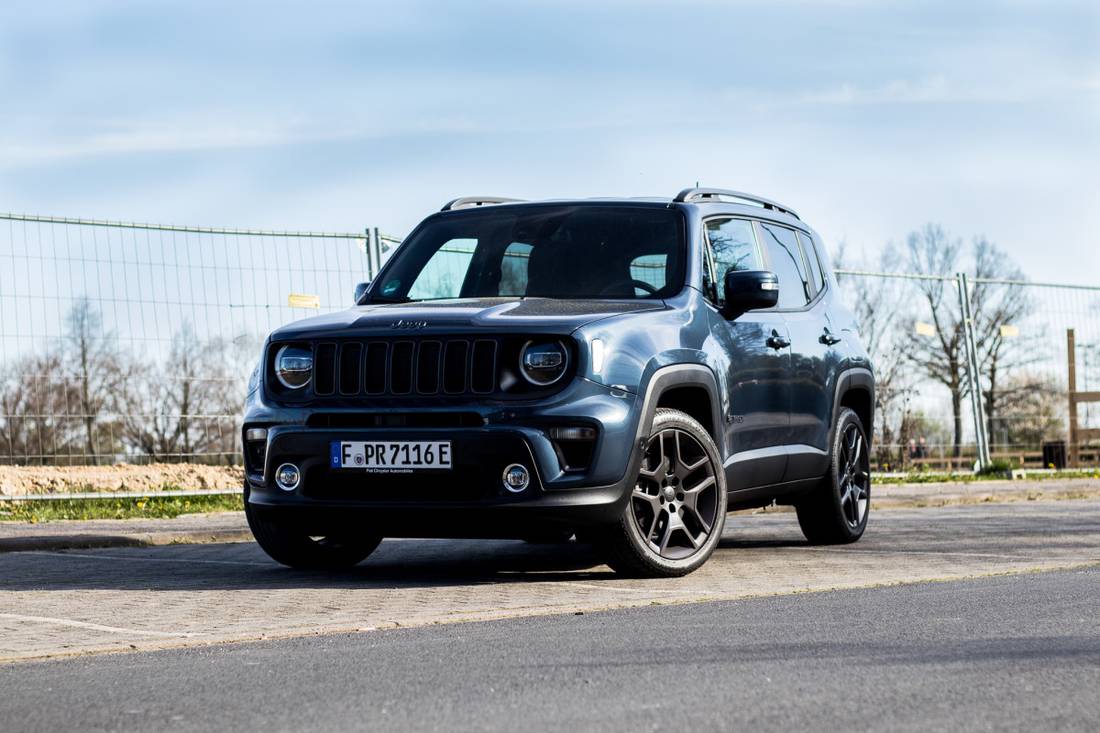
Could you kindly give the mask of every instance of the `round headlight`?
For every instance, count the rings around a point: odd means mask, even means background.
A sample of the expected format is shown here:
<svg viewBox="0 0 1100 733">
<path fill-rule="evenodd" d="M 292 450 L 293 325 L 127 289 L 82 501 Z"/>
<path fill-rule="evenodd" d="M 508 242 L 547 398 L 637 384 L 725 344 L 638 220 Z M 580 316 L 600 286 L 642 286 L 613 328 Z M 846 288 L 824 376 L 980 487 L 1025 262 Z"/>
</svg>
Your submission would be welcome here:
<svg viewBox="0 0 1100 733">
<path fill-rule="evenodd" d="M 288 345 L 280 348 L 276 355 L 275 362 L 275 373 L 277 378 L 282 385 L 290 389 L 299 389 L 304 387 L 310 382 L 313 364 L 313 357 L 310 349 L 301 347 Z"/>
<path fill-rule="evenodd" d="M 520 353 L 520 372 L 529 383 L 538 386 L 548 386 L 560 380 L 566 372 L 568 365 L 568 349 L 559 341 L 543 342 L 527 341 Z"/>
</svg>

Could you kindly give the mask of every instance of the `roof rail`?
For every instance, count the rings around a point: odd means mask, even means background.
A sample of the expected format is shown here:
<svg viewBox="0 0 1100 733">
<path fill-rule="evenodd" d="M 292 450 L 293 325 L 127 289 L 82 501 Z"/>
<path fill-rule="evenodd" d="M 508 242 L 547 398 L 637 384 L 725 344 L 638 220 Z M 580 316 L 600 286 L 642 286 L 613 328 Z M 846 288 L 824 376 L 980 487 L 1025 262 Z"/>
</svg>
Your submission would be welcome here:
<svg viewBox="0 0 1100 733">
<path fill-rule="evenodd" d="M 441 211 L 446 211 L 464 208 L 521 201 L 520 199 L 486 196 L 470 196 L 457 198 L 448 202 L 442 207 Z"/>
<path fill-rule="evenodd" d="M 794 210 L 786 206 L 765 198 L 751 194 L 732 190 L 709 188 L 689 187 L 679 192 L 673 200 L 675 202 L 689 202 L 703 200 L 712 200 L 722 197 L 733 198 L 761 205 L 765 208 L 788 214 L 796 218 L 800 218 Z"/>
</svg>

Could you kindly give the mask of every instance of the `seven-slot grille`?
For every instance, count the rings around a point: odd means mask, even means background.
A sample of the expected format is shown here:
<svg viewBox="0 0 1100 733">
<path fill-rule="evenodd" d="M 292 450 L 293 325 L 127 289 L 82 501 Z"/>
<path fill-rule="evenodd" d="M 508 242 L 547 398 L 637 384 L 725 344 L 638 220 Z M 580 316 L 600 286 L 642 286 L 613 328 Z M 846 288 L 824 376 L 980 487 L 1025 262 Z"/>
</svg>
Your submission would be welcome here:
<svg viewBox="0 0 1100 733">
<path fill-rule="evenodd" d="M 373 340 L 329 342 L 318 342 L 315 346 L 313 381 L 316 396 L 374 396 L 490 394 L 497 390 L 497 366 L 499 345 L 496 339 L 435 339 Z"/>
</svg>

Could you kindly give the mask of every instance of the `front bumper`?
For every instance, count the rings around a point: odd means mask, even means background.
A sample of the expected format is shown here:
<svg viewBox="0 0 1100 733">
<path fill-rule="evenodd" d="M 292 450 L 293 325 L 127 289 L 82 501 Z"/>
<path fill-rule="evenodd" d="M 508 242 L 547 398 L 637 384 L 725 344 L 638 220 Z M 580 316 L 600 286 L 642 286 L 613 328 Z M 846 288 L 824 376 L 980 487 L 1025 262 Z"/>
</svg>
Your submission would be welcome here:
<svg viewBox="0 0 1100 733">
<path fill-rule="evenodd" d="M 541 528 L 610 523 L 620 517 L 628 500 L 627 478 L 635 471 L 637 418 L 634 394 L 612 393 L 600 384 L 578 380 L 549 403 L 473 406 L 484 422 L 479 428 L 307 427 L 312 411 L 250 405 L 244 427 L 263 426 L 269 429 L 262 473 L 255 464 L 247 472 L 247 497 L 251 511 L 278 513 L 283 520 L 297 522 L 321 535 L 337 525 L 372 526 L 385 536 L 521 536 Z M 363 470 L 331 468 L 329 460 L 332 441 L 451 441 L 453 469 L 410 473 L 369 473 Z M 547 427 L 573 423 L 597 427 L 597 438 L 590 466 L 582 475 L 562 470 Z M 505 468 L 514 462 L 530 468 L 532 481 L 522 493 L 506 491 L 502 479 Z M 303 476 L 297 489 L 285 492 L 273 482 L 276 470 L 282 463 L 294 463 Z M 430 407 L 401 411 L 431 414 Z"/>
</svg>

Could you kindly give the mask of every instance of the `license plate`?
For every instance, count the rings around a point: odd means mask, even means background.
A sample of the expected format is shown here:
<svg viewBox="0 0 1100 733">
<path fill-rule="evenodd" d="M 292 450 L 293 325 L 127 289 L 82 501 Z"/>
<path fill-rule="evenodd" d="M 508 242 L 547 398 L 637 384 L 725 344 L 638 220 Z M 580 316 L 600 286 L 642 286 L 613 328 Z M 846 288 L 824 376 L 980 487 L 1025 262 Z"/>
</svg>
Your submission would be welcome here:
<svg viewBox="0 0 1100 733">
<path fill-rule="evenodd" d="M 452 468 L 451 441 L 334 441 L 331 445 L 330 464 L 332 468 L 347 469 L 364 469 L 370 472 L 388 473 L 397 472 L 405 473 L 420 470 L 448 470 Z"/>
</svg>

